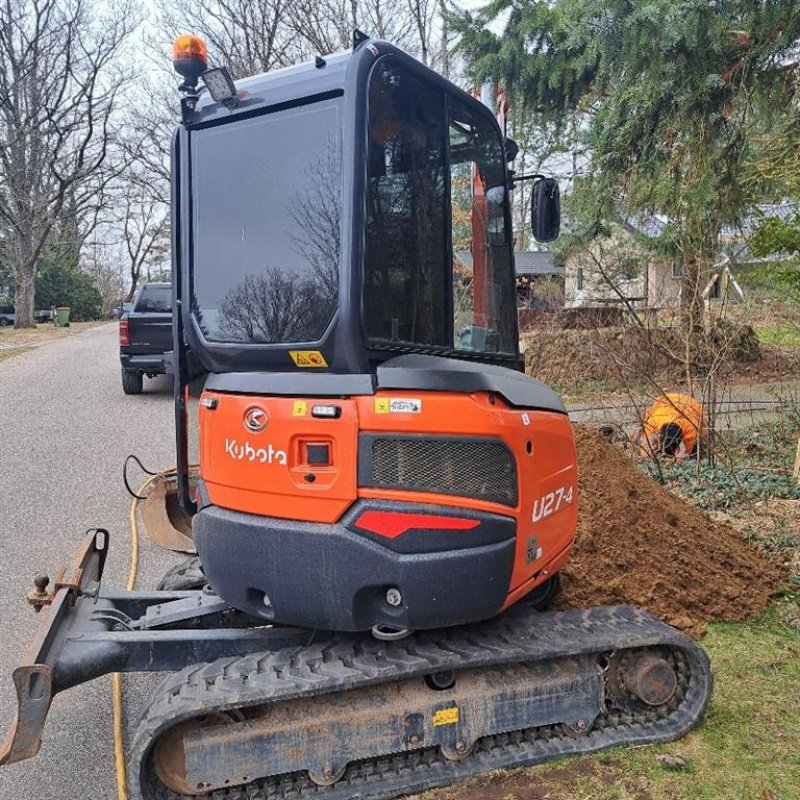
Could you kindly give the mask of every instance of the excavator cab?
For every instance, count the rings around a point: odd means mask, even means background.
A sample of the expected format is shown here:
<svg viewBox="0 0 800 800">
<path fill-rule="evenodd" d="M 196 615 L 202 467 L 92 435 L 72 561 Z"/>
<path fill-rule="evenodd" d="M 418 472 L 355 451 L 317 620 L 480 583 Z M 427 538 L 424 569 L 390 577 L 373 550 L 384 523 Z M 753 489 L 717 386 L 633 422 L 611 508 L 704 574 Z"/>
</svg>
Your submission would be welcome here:
<svg viewBox="0 0 800 800">
<path fill-rule="evenodd" d="M 509 192 L 511 185 L 502 134 L 489 108 L 390 45 L 378 42 L 361 45 L 355 52 L 241 81 L 233 107 L 203 95 L 185 118 L 175 140 L 175 264 L 182 278 L 179 290 L 185 337 L 207 373 L 251 371 L 368 374 L 379 364 L 401 354 L 424 353 L 519 368 Z"/>
<path fill-rule="evenodd" d="M 194 93 L 174 140 L 174 284 L 176 288 L 177 418 L 180 498 L 193 517 L 193 539 L 212 587 L 236 607 L 270 621 L 324 629 L 374 631 L 376 635 L 454 625 L 490 617 L 555 576 L 574 539 L 577 495 L 574 446 L 568 420 L 558 396 L 520 371 L 510 199 L 512 184 L 503 134 L 490 108 L 387 43 L 366 40 L 349 52 L 238 82 L 221 101 Z M 195 496 L 190 498 L 185 441 L 187 384 L 199 374 L 206 380 L 199 406 L 200 466 Z M 541 232 L 554 224 L 552 197 L 538 187 Z"/>
</svg>

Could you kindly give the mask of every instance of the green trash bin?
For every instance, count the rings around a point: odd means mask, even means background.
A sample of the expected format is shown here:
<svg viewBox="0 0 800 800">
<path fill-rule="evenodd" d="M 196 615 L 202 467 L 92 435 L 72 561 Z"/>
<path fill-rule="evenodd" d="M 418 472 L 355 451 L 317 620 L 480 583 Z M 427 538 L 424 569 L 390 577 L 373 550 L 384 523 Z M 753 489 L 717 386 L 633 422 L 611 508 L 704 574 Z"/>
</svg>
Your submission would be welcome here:
<svg viewBox="0 0 800 800">
<path fill-rule="evenodd" d="M 55 325 L 58 327 L 69 327 L 70 307 L 56 307 L 55 312 Z"/>
</svg>

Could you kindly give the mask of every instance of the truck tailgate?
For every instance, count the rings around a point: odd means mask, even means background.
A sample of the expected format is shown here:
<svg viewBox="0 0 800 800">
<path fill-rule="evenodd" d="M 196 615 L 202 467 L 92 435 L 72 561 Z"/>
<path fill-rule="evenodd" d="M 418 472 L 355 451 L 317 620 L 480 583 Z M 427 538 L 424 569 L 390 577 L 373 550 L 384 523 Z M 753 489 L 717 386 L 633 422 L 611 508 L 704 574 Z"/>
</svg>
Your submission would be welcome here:
<svg viewBox="0 0 800 800">
<path fill-rule="evenodd" d="M 128 327 L 129 345 L 122 349 L 126 352 L 131 354 L 140 353 L 164 353 L 172 350 L 172 317 L 171 313 L 131 312 L 127 315 Z"/>
</svg>

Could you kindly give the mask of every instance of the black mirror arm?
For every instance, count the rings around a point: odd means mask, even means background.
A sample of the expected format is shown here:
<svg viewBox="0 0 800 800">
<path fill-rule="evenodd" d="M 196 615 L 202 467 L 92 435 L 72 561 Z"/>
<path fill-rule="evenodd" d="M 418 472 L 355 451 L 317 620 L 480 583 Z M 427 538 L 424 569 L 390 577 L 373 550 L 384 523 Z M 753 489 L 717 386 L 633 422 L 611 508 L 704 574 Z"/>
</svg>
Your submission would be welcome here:
<svg viewBox="0 0 800 800">
<path fill-rule="evenodd" d="M 544 174 L 535 173 L 533 174 L 523 175 L 515 176 L 517 175 L 512 176 L 511 180 L 513 184 L 519 183 L 524 181 L 542 179 L 547 178 Z"/>
</svg>

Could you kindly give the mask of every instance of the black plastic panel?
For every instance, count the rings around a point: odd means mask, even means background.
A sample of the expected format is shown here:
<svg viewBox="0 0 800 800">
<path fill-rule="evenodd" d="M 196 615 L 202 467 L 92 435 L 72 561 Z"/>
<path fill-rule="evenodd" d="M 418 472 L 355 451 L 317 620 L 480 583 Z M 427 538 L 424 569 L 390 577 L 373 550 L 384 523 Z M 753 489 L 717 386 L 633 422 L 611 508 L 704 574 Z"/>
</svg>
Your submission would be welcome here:
<svg viewBox="0 0 800 800">
<path fill-rule="evenodd" d="M 208 391 L 237 394 L 312 397 L 345 397 L 374 394 L 374 376 L 367 374 L 305 373 L 297 371 L 272 373 L 240 372 L 213 374 L 209 375 L 204 388 Z"/>
<path fill-rule="evenodd" d="M 516 407 L 547 410 L 566 413 L 562 400 L 552 389 L 519 371 L 499 366 L 457 359 L 418 354 L 408 354 L 395 357 L 377 367 L 377 387 L 382 390 L 397 389 L 432 391 L 450 391 L 468 393 L 483 391 L 494 392 L 501 396 L 510 404 Z"/>
<path fill-rule="evenodd" d="M 500 396 L 511 405 L 519 408 L 538 409 L 567 414 L 566 410 L 558 394 L 544 384 L 514 369 L 453 358 L 414 354 L 394 357 L 378 367 L 375 375 L 368 373 L 345 374 L 309 372 L 233 372 L 208 375 L 206 390 L 229 393 L 263 395 L 325 397 L 371 395 L 380 390 L 437 391 L 462 393 L 491 392 Z"/>
<path fill-rule="evenodd" d="M 209 581 L 220 595 L 242 611 L 267 620 L 310 628 L 336 630 L 366 630 L 377 624 L 418 629 L 444 627 L 486 619 L 498 613 L 509 591 L 516 544 L 515 536 L 493 544 L 434 552 L 398 553 L 339 524 L 329 525 L 297 522 L 245 514 L 210 506 L 201 509 L 192 521 L 195 542 Z M 403 600 L 399 606 L 390 605 L 385 597 L 390 586 L 398 590 Z M 430 506 L 404 504 L 410 513 Z"/>
</svg>

